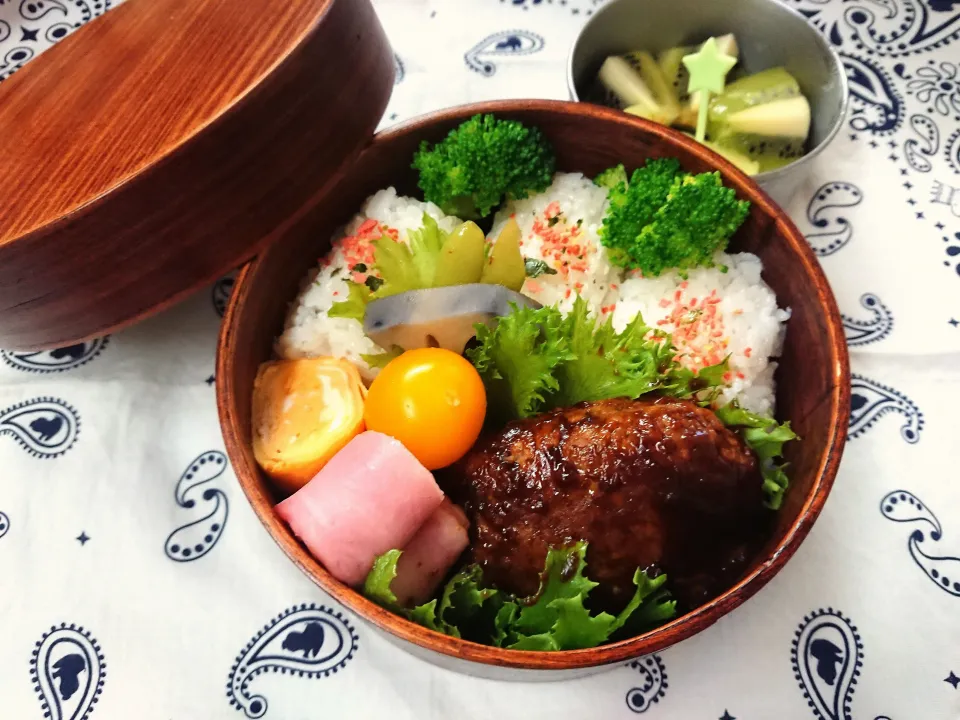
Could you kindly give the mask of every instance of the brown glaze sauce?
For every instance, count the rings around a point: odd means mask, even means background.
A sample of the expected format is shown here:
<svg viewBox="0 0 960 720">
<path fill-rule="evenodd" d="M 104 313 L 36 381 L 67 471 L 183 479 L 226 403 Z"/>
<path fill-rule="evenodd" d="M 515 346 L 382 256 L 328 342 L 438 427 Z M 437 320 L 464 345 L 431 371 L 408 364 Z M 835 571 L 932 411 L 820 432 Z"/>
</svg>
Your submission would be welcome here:
<svg viewBox="0 0 960 720">
<path fill-rule="evenodd" d="M 762 480 L 754 453 L 710 411 L 688 401 L 665 398 L 615 399 L 582 404 L 510 423 L 499 432 L 482 437 L 468 455 L 439 478 L 446 492 L 465 509 L 471 521 L 472 560 L 479 563 L 490 583 L 523 597 L 536 594 L 547 550 L 583 540 L 588 542 L 586 575 L 601 584 L 590 595 L 591 607 L 616 612 L 634 595 L 633 575 L 638 566 L 652 575 L 664 572 L 681 611 L 692 609 L 715 597 L 735 582 L 768 535 L 772 514 L 763 507 Z"/>
</svg>

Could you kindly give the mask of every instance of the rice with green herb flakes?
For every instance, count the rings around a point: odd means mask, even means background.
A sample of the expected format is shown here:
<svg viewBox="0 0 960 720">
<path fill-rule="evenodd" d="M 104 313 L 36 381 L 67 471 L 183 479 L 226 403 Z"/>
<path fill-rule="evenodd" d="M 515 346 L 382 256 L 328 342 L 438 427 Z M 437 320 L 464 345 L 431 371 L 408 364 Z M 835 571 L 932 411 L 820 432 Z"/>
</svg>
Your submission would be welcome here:
<svg viewBox="0 0 960 720">
<path fill-rule="evenodd" d="M 675 270 L 653 278 L 634 277 L 622 282 L 614 315 L 614 325 L 619 331 L 639 312 L 651 328 L 671 333 L 681 365 L 695 371 L 719 363 L 729 356 L 729 371 L 724 379 L 727 387 L 719 397 L 722 404 L 737 398 L 743 408 L 762 415 L 772 415 L 775 404 L 774 374 L 777 363 L 770 360 L 780 355 L 789 311 L 778 308 L 775 294 L 761 279 L 762 263 L 758 257 L 749 253 L 730 254 L 718 253 L 714 256 L 715 267 L 691 269 L 684 278 Z"/>
<path fill-rule="evenodd" d="M 684 275 L 674 270 L 649 278 L 623 272 L 611 263 L 597 233 L 607 208 L 607 191 L 578 173 L 558 173 L 547 191 L 507 203 L 496 215 L 488 239 L 495 239 L 512 216 L 521 228 L 521 252 L 529 260 L 542 262 L 550 270 L 526 279 L 521 292 L 545 305 L 556 305 L 566 314 L 579 293 L 599 319 L 612 316 L 618 332 L 639 312 L 649 327 L 671 333 L 681 364 L 694 371 L 722 362 L 729 354 L 730 371 L 725 378 L 727 387 L 719 397 L 721 403 L 737 399 L 745 409 L 761 414 L 772 414 L 775 408 L 774 359 L 779 355 L 789 311 L 778 308 L 774 294 L 761 278 L 762 262 L 754 255 L 717 253 L 714 268 L 694 268 Z M 434 218 L 443 231 L 452 232 L 462 221 L 444 214 L 436 205 L 401 196 L 391 187 L 372 195 L 334 241 L 331 250 L 310 276 L 291 308 L 284 331 L 277 343 L 278 356 L 286 359 L 321 356 L 344 357 L 357 366 L 367 383 L 378 373 L 361 358 L 384 351 L 363 333 L 362 323 L 353 318 L 329 316 L 332 305 L 348 299 L 348 280 L 363 283 L 373 274 L 373 241 L 385 235 L 409 244 L 408 232 L 422 228 L 424 211 Z"/>
<path fill-rule="evenodd" d="M 550 187 L 525 199 L 509 201 L 495 216 L 491 237 L 496 238 L 507 221 L 513 216 L 521 229 L 521 252 L 526 259 L 543 262 L 549 269 L 536 277 L 527 277 L 521 292 L 545 305 L 556 305 L 564 312 L 569 312 L 578 292 L 597 315 L 603 315 L 611 285 L 617 285 L 621 277 L 620 270 L 611 264 L 597 234 L 607 208 L 607 190 L 599 187 L 580 173 L 557 173 Z"/>
<path fill-rule="evenodd" d="M 383 349 L 364 334 L 362 324 L 353 318 L 328 316 L 333 303 L 348 300 L 349 290 L 347 280 L 363 283 L 371 274 L 373 263 L 373 250 L 371 242 L 385 235 L 409 245 L 408 233 L 422 227 L 424 212 L 434 218 L 442 230 L 450 233 L 462 220 L 444 214 L 436 205 L 400 195 L 392 187 L 377 192 L 365 201 L 361 211 L 335 236 L 328 254 L 321 258 L 318 267 L 309 274 L 298 296 L 291 305 L 283 332 L 276 344 L 276 352 L 283 359 L 325 356 L 342 357 L 356 365 L 364 379 L 369 382 L 376 376 L 378 370 L 369 366 L 361 356 L 383 353 Z"/>
</svg>

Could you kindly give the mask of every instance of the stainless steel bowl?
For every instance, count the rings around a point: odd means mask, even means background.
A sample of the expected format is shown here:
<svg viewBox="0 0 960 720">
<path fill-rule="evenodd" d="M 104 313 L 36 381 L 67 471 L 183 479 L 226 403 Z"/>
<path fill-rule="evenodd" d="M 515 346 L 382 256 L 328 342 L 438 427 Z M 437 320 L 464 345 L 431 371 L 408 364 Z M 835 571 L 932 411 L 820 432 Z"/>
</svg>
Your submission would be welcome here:
<svg viewBox="0 0 960 720">
<path fill-rule="evenodd" d="M 813 159 L 822 152 L 841 128 L 848 99 L 847 79 L 839 57 L 823 36 L 808 23 L 802 15 L 777 0 L 610 0 L 586 24 L 575 41 L 568 59 L 567 80 L 571 98 L 578 101 L 585 96 L 606 56 L 642 49 L 654 52 L 680 45 L 694 44 L 712 36 L 735 33 L 740 51 L 740 65 L 749 73 L 783 65 L 798 81 L 811 106 L 811 135 L 806 155 L 780 169 L 759 174 L 753 178 L 780 205 L 786 206 L 809 173 Z"/>
</svg>

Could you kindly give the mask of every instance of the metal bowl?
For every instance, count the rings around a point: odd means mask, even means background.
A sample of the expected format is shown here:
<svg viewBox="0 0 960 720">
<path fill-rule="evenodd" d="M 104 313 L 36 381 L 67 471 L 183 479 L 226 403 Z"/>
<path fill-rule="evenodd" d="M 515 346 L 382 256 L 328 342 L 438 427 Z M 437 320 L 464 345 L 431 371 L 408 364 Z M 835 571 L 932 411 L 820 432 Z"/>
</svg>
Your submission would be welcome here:
<svg viewBox="0 0 960 720">
<path fill-rule="evenodd" d="M 567 78 L 570 97 L 578 102 L 588 97 L 588 90 L 606 56 L 638 50 L 656 52 L 672 47 L 698 43 L 711 36 L 734 33 L 740 49 L 740 66 L 750 73 L 782 65 L 796 78 L 811 106 L 811 133 L 807 154 L 782 168 L 756 175 L 754 179 L 779 205 L 787 205 L 810 172 L 813 161 L 827 146 L 841 128 L 848 98 L 848 83 L 839 57 L 827 41 L 802 15 L 776 0 L 610 0 L 586 24 L 573 44 L 568 61 Z"/>
</svg>

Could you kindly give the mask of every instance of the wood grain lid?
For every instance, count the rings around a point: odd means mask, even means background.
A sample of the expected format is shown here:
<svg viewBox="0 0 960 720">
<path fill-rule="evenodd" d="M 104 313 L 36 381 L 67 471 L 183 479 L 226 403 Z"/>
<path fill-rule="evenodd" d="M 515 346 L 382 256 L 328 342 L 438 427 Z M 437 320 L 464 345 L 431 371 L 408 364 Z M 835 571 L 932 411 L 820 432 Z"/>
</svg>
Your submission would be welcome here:
<svg viewBox="0 0 960 720">
<path fill-rule="evenodd" d="M 19 350 L 50 348 L 106 334 L 166 307 L 249 259 L 333 180 L 338 170 L 367 144 L 389 100 L 394 72 L 392 53 L 369 0 L 302 0 L 285 4 L 263 0 L 131 0 L 85 26 L 0 85 L 0 135 L 11 139 L 0 165 L 0 347 Z"/>
</svg>

